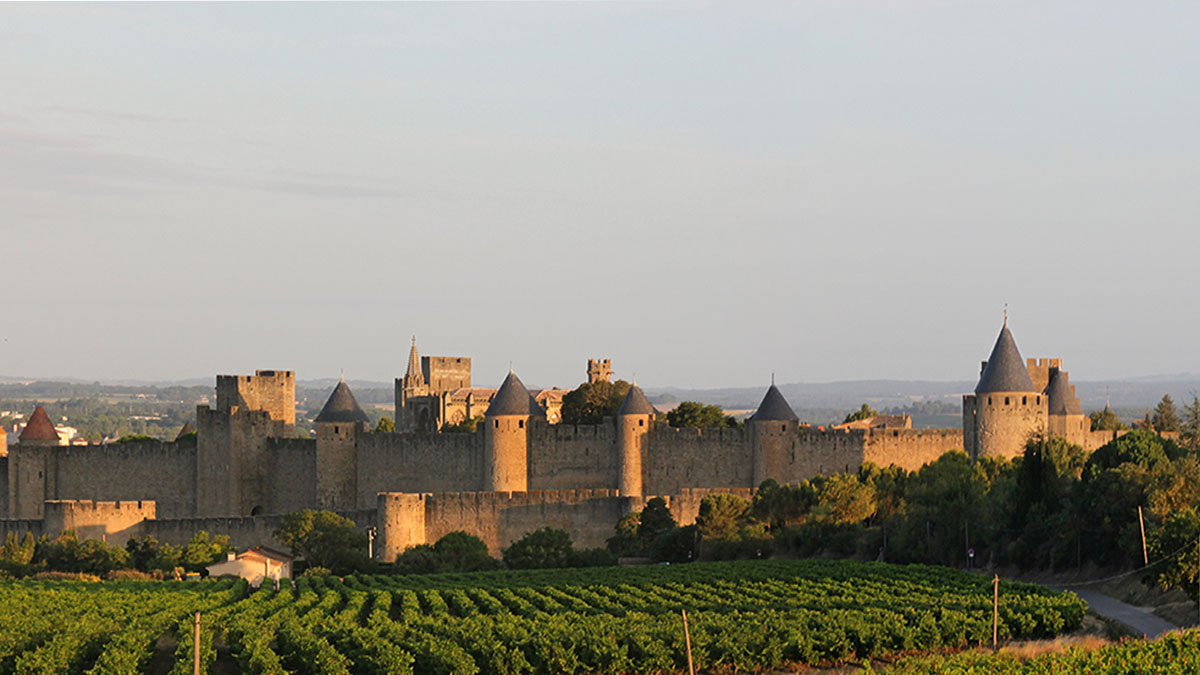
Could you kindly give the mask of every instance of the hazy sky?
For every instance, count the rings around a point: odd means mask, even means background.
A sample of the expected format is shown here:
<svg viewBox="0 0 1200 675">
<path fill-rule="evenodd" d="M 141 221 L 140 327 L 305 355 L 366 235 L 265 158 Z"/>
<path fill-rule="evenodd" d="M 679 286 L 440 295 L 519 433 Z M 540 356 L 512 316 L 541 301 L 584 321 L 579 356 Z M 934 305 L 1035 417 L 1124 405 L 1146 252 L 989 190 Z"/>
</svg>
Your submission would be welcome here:
<svg viewBox="0 0 1200 675">
<path fill-rule="evenodd" d="M 1075 381 L 1200 370 L 1196 285 L 1200 278 L 1200 4 L 1192 2 L 836 2 L 797 4 L 11 4 L 0 5 L 0 229 L 7 308 L 0 329 L 0 375 L 172 379 L 288 367 L 304 379 L 335 376 L 382 380 L 402 374 L 413 333 L 425 354 L 472 356 L 477 384 L 498 385 L 511 362 L 530 385 L 572 386 L 582 380 L 587 357 L 611 357 L 617 374 L 650 386 L 723 386 L 853 379 L 972 379 L 991 348 L 1007 302 L 1015 335 L 1025 356 L 1062 356 Z"/>
</svg>

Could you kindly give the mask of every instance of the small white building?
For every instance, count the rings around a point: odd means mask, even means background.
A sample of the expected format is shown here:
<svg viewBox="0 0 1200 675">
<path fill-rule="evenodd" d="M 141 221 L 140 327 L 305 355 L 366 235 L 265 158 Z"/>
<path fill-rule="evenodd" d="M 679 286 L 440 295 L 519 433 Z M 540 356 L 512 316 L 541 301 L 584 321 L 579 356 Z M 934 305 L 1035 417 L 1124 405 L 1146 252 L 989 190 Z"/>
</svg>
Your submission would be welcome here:
<svg viewBox="0 0 1200 675">
<path fill-rule="evenodd" d="M 206 568 L 210 577 L 233 575 L 246 579 L 254 587 L 261 586 L 265 579 L 270 579 L 277 583 L 279 579 L 291 579 L 293 557 L 280 551 L 259 545 L 241 553 L 229 553 L 227 560 L 212 564 Z"/>
</svg>

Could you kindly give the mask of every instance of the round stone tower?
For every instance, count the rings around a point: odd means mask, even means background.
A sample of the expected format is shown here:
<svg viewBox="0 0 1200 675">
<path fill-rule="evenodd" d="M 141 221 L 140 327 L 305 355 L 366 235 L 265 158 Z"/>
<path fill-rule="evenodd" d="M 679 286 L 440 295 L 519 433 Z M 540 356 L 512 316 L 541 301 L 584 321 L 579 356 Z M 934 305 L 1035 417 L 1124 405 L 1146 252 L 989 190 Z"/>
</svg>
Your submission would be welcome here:
<svg viewBox="0 0 1200 675">
<path fill-rule="evenodd" d="M 768 478 L 774 478 L 782 483 L 787 481 L 787 468 L 789 464 L 790 439 L 798 427 L 798 418 L 782 394 L 772 382 L 757 410 L 747 421 L 753 462 L 752 475 L 752 487 L 757 487 Z"/>
<path fill-rule="evenodd" d="M 619 466 L 618 489 L 621 496 L 643 496 L 643 462 L 645 438 L 651 426 L 656 411 L 646 398 L 641 388 L 634 384 L 630 388 L 619 409 L 617 417 L 619 452 Z"/>
<path fill-rule="evenodd" d="M 1048 397 L 1035 388 L 1026 365 L 1009 330 L 1006 316 L 1004 324 L 989 358 L 983 365 L 981 376 L 974 394 L 964 397 L 964 440 L 968 454 L 974 459 L 986 456 L 1015 457 L 1023 454 L 1026 443 L 1033 437 L 1046 433 L 1048 412 Z"/>
<path fill-rule="evenodd" d="M 484 490 L 497 491 L 528 491 L 528 442 L 530 425 L 541 409 L 518 377 L 511 370 L 485 412 L 484 421 Z"/>
<path fill-rule="evenodd" d="M 316 437 L 316 496 L 318 504 L 322 509 L 345 510 L 357 508 L 357 448 L 358 436 L 370 432 L 370 420 L 357 401 L 343 378 L 335 388 L 324 406 L 315 419 Z"/>
</svg>

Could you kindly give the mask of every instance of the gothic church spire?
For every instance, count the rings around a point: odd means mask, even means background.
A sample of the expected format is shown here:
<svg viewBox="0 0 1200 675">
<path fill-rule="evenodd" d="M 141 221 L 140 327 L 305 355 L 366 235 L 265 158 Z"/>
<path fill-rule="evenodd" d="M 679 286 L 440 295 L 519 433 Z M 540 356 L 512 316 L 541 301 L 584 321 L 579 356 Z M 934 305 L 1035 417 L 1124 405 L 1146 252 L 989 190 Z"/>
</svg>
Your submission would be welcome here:
<svg viewBox="0 0 1200 675">
<path fill-rule="evenodd" d="M 424 387 L 425 383 L 423 373 L 421 369 L 415 336 L 413 336 L 410 351 L 406 373 L 404 379 L 404 386 L 409 389 Z"/>
</svg>

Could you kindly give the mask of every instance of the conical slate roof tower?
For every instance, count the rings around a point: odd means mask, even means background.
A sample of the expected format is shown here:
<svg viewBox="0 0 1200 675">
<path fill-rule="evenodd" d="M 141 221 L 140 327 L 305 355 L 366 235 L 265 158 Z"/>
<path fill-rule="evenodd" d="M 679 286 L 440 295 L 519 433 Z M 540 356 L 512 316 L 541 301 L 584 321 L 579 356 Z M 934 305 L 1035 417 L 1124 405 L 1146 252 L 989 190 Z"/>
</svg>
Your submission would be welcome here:
<svg viewBox="0 0 1200 675">
<path fill-rule="evenodd" d="M 1003 392 L 1036 392 L 1025 362 L 1020 353 L 1007 323 L 1007 317 L 980 378 L 975 390 L 976 394 Z"/>
<path fill-rule="evenodd" d="M 529 415 L 537 413 L 538 406 L 528 390 L 514 372 L 510 370 L 510 372 L 493 398 L 484 416 L 515 415 Z"/>
<path fill-rule="evenodd" d="M 1081 404 L 1069 385 L 1067 375 L 1060 370 L 1055 370 L 1046 391 L 1049 399 L 1049 415 L 1083 415 L 1083 410 Z"/>
<path fill-rule="evenodd" d="M 321 411 L 315 419 L 316 422 L 361 422 L 369 424 L 370 420 L 358 403 L 347 384 L 343 378 L 335 388 Z"/>
<path fill-rule="evenodd" d="M 641 388 L 634 384 L 630 388 L 619 409 L 618 415 L 654 415 L 658 412 L 649 402 Z"/>
<path fill-rule="evenodd" d="M 753 421 L 798 421 L 798 418 L 776 385 L 772 383 L 766 393 L 755 413 L 749 418 Z"/>
</svg>

